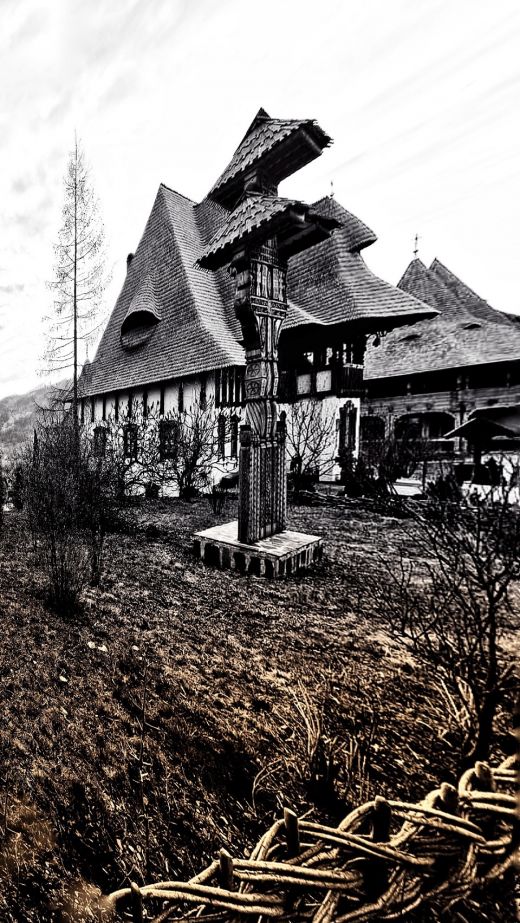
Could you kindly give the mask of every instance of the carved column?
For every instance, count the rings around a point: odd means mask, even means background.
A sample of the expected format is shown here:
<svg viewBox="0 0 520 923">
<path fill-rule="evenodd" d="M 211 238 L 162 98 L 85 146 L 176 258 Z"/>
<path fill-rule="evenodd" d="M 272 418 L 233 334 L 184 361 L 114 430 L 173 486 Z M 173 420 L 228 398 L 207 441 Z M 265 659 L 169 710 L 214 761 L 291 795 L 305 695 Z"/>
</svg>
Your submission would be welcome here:
<svg viewBox="0 0 520 923">
<path fill-rule="evenodd" d="M 281 329 L 287 311 L 286 288 L 286 266 L 279 258 L 275 239 L 271 239 L 255 251 L 242 251 L 234 260 L 237 283 L 235 306 L 242 328 L 246 360 L 245 385 L 246 421 L 240 432 L 239 518 L 238 539 L 249 544 L 286 529 L 286 511 L 285 427 L 277 417 L 278 365 L 278 346 Z"/>
</svg>

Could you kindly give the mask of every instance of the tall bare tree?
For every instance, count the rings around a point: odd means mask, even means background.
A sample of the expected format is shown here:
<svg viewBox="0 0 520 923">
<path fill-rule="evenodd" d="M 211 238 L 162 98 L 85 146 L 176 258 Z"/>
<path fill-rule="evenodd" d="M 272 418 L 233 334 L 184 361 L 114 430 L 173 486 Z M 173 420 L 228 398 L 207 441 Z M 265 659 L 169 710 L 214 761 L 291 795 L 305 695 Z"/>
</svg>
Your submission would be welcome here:
<svg viewBox="0 0 520 923">
<path fill-rule="evenodd" d="M 104 227 L 100 216 L 98 202 L 90 182 L 90 174 L 80 142 L 76 135 L 64 179 L 64 202 L 62 212 L 63 221 L 55 248 L 54 278 L 48 285 L 55 294 L 54 313 L 46 319 L 50 322 L 45 353 L 47 372 L 59 372 L 72 371 L 72 401 L 74 417 L 77 421 L 78 387 L 79 343 L 93 339 L 98 329 L 104 291 L 109 280 L 106 270 Z"/>
</svg>

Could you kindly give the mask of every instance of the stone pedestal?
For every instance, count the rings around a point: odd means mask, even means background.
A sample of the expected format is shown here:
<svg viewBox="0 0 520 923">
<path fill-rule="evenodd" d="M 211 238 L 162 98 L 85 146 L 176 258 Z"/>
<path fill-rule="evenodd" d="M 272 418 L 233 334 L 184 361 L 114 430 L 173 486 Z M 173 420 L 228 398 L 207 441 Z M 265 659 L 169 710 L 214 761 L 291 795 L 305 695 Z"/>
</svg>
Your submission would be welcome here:
<svg viewBox="0 0 520 923">
<path fill-rule="evenodd" d="M 237 539 L 238 523 L 236 520 L 195 533 L 193 539 L 194 551 L 205 563 L 222 568 L 237 569 L 240 573 L 273 578 L 288 576 L 305 571 L 321 558 L 323 553 L 323 540 L 317 536 L 286 530 L 257 541 L 253 544 L 241 542 Z"/>
</svg>

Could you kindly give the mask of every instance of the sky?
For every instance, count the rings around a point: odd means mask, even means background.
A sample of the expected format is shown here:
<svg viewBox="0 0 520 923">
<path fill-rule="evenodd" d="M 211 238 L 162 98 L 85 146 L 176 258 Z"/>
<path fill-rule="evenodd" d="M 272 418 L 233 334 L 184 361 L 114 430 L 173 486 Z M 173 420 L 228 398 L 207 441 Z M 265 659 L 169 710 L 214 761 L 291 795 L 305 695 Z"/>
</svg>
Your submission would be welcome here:
<svg viewBox="0 0 520 923">
<path fill-rule="evenodd" d="M 520 4 L 515 0 L 261 0 L 0 0 L 0 397 L 40 385 L 46 321 L 54 299 L 46 284 L 53 279 L 54 247 L 61 221 L 63 178 L 76 131 L 81 139 L 104 220 L 112 282 L 106 292 L 106 312 L 112 308 L 124 279 L 127 253 L 136 249 L 161 181 L 194 200 L 201 200 L 225 166 L 259 107 L 280 118 L 315 118 L 335 142 L 323 155 L 281 185 L 280 193 L 310 202 L 331 193 L 375 231 L 379 240 L 363 255 L 373 271 L 395 285 L 413 256 L 415 234 L 419 234 L 419 256 L 428 264 L 436 256 L 495 308 L 520 313 L 518 274 L 520 183 Z"/>
</svg>

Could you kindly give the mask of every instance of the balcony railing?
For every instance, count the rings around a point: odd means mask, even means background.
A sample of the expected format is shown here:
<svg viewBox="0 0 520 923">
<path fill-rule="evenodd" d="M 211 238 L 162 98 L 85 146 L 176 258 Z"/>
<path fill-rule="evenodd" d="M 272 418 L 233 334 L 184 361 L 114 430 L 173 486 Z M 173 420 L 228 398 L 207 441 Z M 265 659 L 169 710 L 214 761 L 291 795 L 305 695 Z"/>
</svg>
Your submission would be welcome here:
<svg viewBox="0 0 520 923">
<path fill-rule="evenodd" d="M 292 401 L 300 397 L 333 394 L 339 397 L 358 396 L 363 392 L 363 366 L 351 364 L 345 366 L 320 369 L 313 369 L 307 372 L 299 373 L 294 369 L 280 372 L 278 399 L 282 401 Z"/>
</svg>

